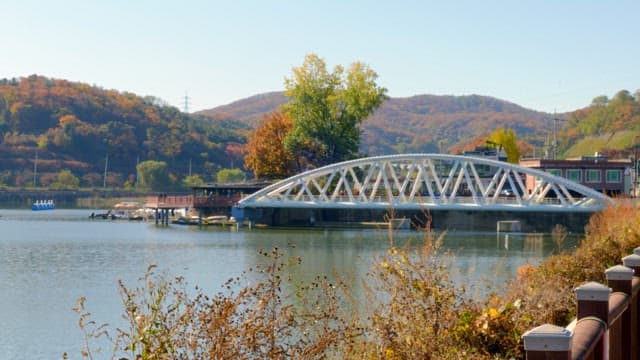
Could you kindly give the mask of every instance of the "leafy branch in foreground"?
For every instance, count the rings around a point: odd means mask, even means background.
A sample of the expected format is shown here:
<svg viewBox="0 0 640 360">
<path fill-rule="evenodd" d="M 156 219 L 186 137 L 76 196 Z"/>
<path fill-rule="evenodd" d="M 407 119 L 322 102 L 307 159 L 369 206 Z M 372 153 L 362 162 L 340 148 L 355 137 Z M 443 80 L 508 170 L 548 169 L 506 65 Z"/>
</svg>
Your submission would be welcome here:
<svg viewBox="0 0 640 360">
<path fill-rule="evenodd" d="M 286 272 L 301 263 L 299 258 L 286 257 L 284 252 L 276 248 L 269 252 L 261 251 L 260 255 L 266 260 L 265 264 L 240 277 L 228 280 L 224 287 L 224 291 L 208 297 L 197 287 L 193 296 L 189 297 L 183 277 L 169 278 L 154 273 L 155 266 L 150 266 L 141 281 L 143 285 L 134 289 L 127 288 L 123 282 L 119 282 L 121 296 L 125 310 L 123 316 L 128 325 L 128 329 L 117 329 L 112 358 L 120 356 L 130 359 L 191 359 L 214 358 L 242 359 L 265 358 L 275 359 L 294 358 L 325 358 L 329 353 L 337 351 L 346 342 L 354 338 L 350 325 L 343 321 L 337 290 L 341 285 L 329 283 L 326 278 L 318 278 L 310 284 L 298 286 L 289 293 L 284 292 L 283 280 L 291 281 Z M 101 326 L 95 331 L 83 325 L 91 314 L 80 310 L 81 325 L 87 344 L 81 353 L 84 358 L 92 358 L 88 345 L 90 341 L 113 331 L 107 324 Z M 259 279 L 254 285 L 241 286 L 242 280 L 248 279 L 251 275 Z"/>
<path fill-rule="evenodd" d="M 105 323 L 98 325 L 95 321 L 91 320 L 91 314 L 85 308 L 86 297 L 82 296 L 77 301 L 77 305 L 72 310 L 78 314 L 78 325 L 83 334 L 83 346 L 80 351 L 82 358 L 89 359 L 93 359 L 93 355 L 99 353 L 103 350 L 97 346 L 92 348 L 91 344 L 94 340 L 98 340 L 105 338 L 112 343 L 117 344 L 117 340 L 114 340 L 110 335 L 108 331 L 109 324 Z M 66 351 L 63 355 L 63 360 L 68 358 Z M 117 350 L 115 344 L 113 351 L 112 358 Z"/>
</svg>

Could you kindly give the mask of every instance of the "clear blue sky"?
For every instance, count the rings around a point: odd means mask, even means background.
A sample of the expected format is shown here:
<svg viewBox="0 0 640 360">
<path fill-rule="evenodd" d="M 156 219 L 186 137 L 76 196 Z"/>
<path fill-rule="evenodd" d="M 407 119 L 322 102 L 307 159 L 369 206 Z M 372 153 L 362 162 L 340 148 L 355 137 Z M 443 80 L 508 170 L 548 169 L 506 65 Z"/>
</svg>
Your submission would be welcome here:
<svg viewBox="0 0 640 360">
<path fill-rule="evenodd" d="M 2 0 L 0 4 L 0 78 L 20 77 L 35 74 L 98 85 L 104 88 L 155 96 L 182 109 L 186 91 L 190 99 L 190 111 L 208 109 L 263 92 L 284 90 L 284 78 L 290 76 L 292 67 L 301 65 L 306 54 L 317 53 L 330 67 L 362 61 L 378 72 L 378 83 L 387 88 L 389 96 L 404 97 L 420 94 L 453 95 L 477 94 L 497 97 L 535 110 L 564 112 L 587 106 L 598 95 L 612 96 L 622 88 L 634 92 L 640 87 L 640 1 L 545 0 L 481 1 L 315 1 L 300 0 L 212 1 L 60 0 L 56 1 Z"/>
</svg>

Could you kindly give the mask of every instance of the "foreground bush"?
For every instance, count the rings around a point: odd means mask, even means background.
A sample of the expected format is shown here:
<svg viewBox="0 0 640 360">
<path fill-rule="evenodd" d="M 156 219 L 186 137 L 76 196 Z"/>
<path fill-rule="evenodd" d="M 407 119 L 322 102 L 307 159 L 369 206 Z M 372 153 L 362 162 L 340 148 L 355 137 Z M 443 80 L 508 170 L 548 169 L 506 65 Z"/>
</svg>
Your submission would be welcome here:
<svg viewBox="0 0 640 360">
<path fill-rule="evenodd" d="M 451 254 L 442 251 L 442 236 L 435 238 L 432 233 L 427 231 L 423 240 L 413 249 L 410 243 L 401 248 L 391 246 L 387 252 L 374 267 L 368 279 L 368 313 L 373 314 L 361 326 L 367 329 L 368 336 L 359 338 L 363 358 L 374 359 L 430 359 L 471 358 L 474 350 L 461 342 L 457 335 L 461 319 L 465 318 L 467 309 L 472 308 L 473 304 L 468 300 L 463 287 L 457 287 L 450 277 Z"/>
<path fill-rule="evenodd" d="M 128 330 L 116 329 L 114 335 L 108 325 L 98 325 L 90 320 L 82 297 L 76 309 L 80 316 L 80 327 L 85 332 L 86 344 L 81 353 L 84 358 L 91 358 L 104 350 L 91 347 L 93 341 L 106 337 L 113 345 L 112 358 L 139 359 L 248 359 L 323 358 L 340 348 L 348 348 L 352 329 L 340 320 L 347 317 L 340 314 L 337 305 L 337 286 L 322 279 L 300 288 L 293 294 L 284 294 L 282 290 L 284 267 L 298 265 L 300 260 L 293 258 L 284 258 L 284 253 L 276 249 L 262 254 L 267 261 L 265 266 L 250 272 L 261 277 L 255 285 L 240 287 L 241 277 L 229 280 L 225 285 L 226 291 L 209 297 L 196 288 L 196 295 L 188 296 L 183 278 L 168 279 L 166 275 L 158 275 L 153 272 L 155 266 L 150 266 L 143 279 L 143 287 L 129 289 L 120 281 L 120 290 L 125 310 L 123 317 L 128 321 Z"/>
<path fill-rule="evenodd" d="M 480 349 L 492 349 L 492 353 L 501 358 L 524 358 L 524 351 L 520 337 L 529 329 L 547 323 L 563 326 L 568 325 L 576 315 L 575 288 L 589 281 L 606 282 L 604 270 L 622 262 L 622 257 L 631 254 L 636 247 L 640 246 L 640 211 L 630 203 L 620 203 L 592 216 L 585 230 L 585 236 L 575 251 L 558 254 L 548 257 L 538 266 L 524 265 L 519 270 L 517 279 L 510 284 L 503 295 L 486 300 L 483 312 L 475 319 L 485 323 L 481 328 L 476 327 L 466 334 L 467 340 Z"/>
</svg>

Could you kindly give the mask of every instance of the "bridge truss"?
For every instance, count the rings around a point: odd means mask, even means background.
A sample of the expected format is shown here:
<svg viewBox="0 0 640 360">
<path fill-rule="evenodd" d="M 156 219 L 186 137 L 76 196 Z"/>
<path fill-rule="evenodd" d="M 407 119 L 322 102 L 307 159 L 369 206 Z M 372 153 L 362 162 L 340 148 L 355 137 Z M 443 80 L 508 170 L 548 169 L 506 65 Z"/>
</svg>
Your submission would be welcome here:
<svg viewBox="0 0 640 360">
<path fill-rule="evenodd" d="M 541 171 L 485 158 L 436 154 L 406 154 L 364 158 L 334 164 L 299 174 L 271 185 L 241 200 L 237 206 L 245 208 L 321 208 L 344 209 L 377 209 L 420 210 L 427 209 L 458 210 L 547 211 L 593 212 L 603 209 L 612 200 L 601 193 L 566 179 Z M 527 191 L 526 182 L 528 177 L 533 186 Z"/>
</svg>

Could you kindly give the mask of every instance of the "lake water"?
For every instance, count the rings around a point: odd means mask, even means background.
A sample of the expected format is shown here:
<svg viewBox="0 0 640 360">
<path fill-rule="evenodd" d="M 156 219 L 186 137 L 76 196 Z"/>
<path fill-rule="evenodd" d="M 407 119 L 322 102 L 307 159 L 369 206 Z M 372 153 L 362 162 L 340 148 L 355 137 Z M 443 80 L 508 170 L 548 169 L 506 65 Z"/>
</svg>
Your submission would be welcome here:
<svg viewBox="0 0 640 360">
<path fill-rule="evenodd" d="M 87 297 L 86 306 L 97 322 L 117 323 L 123 310 L 116 281 L 121 278 L 130 288 L 139 285 L 138 281 L 150 263 L 173 276 L 184 276 L 191 287 L 196 285 L 211 293 L 220 291 L 225 281 L 256 265 L 259 260 L 258 251 L 278 247 L 302 258 L 301 275 L 309 279 L 322 274 L 340 273 L 350 277 L 364 276 L 378 256 L 383 255 L 389 244 L 387 231 L 371 229 L 337 230 L 297 229 L 257 229 L 203 228 L 175 225 L 164 227 L 147 222 L 88 220 L 91 210 L 60 210 L 37 212 L 22 210 L 0 210 L 0 359 L 60 359 L 65 351 L 73 359 L 80 358 L 82 335 L 77 326 L 78 317 L 72 310 L 79 296 Z M 489 279 L 501 285 L 515 276 L 517 267 L 528 262 L 535 264 L 555 250 L 557 246 L 548 235 L 497 235 L 493 233 L 448 233 L 443 245 L 454 252 L 458 277 L 472 277 L 472 281 L 479 282 Z M 396 241 L 419 240 L 422 234 L 414 231 L 402 231 L 395 235 Z M 576 245 L 573 239 L 564 246 Z"/>
</svg>

